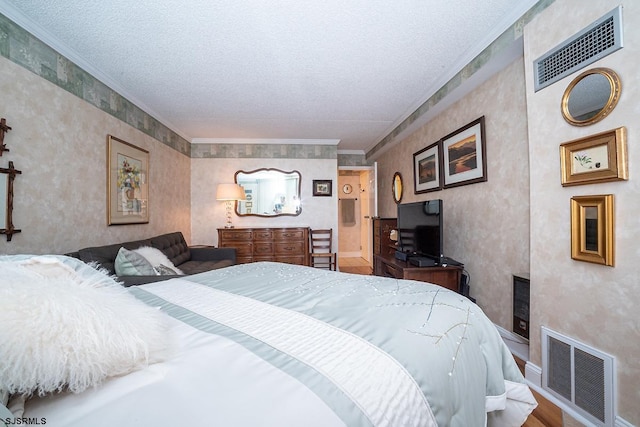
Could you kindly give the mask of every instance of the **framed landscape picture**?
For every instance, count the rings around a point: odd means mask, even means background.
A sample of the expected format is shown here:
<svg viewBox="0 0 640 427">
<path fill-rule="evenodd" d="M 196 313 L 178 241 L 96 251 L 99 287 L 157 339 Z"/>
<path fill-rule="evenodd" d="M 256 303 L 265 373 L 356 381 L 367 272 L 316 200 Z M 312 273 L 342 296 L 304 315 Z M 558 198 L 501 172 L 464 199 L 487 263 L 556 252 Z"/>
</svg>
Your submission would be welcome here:
<svg viewBox="0 0 640 427">
<path fill-rule="evenodd" d="M 107 141 L 107 215 L 108 225 L 149 223 L 149 152 L 108 134 Z"/>
<path fill-rule="evenodd" d="M 414 162 L 414 194 L 418 194 L 423 193 L 440 190 L 442 189 L 441 145 L 440 140 L 413 154 Z"/>
<path fill-rule="evenodd" d="M 332 180 L 313 180 L 313 196 L 332 196 Z"/>
<path fill-rule="evenodd" d="M 443 138 L 442 143 L 444 188 L 448 188 L 458 186 L 470 184 L 478 182 L 487 181 L 486 159 L 485 122 L 484 115 Z"/>
</svg>

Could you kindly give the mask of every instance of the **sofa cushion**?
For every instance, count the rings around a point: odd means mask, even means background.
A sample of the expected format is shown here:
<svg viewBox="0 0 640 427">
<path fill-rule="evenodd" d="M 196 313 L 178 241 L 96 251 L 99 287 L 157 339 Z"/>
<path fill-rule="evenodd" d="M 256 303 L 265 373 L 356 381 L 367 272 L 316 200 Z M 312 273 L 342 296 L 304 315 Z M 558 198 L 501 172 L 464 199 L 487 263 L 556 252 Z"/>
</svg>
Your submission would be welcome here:
<svg viewBox="0 0 640 427">
<path fill-rule="evenodd" d="M 174 265 L 181 269 L 182 269 L 181 264 L 191 259 L 191 254 L 183 235 L 182 232 L 173 232 L 150 238 L 151 245 L 149 245 L 162 251 L 170 260 Z"/>
</svg>

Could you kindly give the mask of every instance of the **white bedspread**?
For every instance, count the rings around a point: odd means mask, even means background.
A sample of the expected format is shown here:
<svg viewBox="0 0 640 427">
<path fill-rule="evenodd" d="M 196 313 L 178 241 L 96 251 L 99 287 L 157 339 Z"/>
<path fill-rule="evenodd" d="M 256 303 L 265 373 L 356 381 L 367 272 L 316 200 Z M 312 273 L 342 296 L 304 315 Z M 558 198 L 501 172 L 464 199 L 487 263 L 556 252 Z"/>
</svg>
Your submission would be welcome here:
<svg viewBox="0 0 640 427">
<path fill-rule="evenodd" d="M 198 425 L 244 427 L 337 426 L 433 426 L 472 427 L 521 425 L 536 404 L 512 357 L 495 328 L 478 307 L 465 298 L 435 285 L 369 276 L 360 276 L 276 263 L 254 263 L 225 268 L 180 279 L 129 288 L 134 295 L 152 306 L 157 306 L 171 316 L 171 332 L 176 338 L 177 353 L 172 359 L 119 378 L 113 378 L 97 388 L 78 395 L 66 394 L 27 401 L 25 417 L 46 418 L 47 425 L 64 427 L 97 426 L 155 426 Z"/>
</svg>

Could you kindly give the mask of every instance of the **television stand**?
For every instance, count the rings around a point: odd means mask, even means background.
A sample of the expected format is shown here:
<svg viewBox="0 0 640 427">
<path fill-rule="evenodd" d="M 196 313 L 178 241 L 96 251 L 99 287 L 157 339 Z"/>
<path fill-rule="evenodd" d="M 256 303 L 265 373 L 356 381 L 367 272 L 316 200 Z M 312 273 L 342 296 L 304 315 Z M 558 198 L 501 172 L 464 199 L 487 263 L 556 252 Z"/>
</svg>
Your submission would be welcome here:
<svg viewBox="0 0 640 427">
<path fill-rule="evenodd" d="M 378 276 L 415 280 L 425 282 L 434 283 L 454 291 L 459 292 L 463 267 L 458 265 L 453 265 L 441 266 L 437 265 L 422 267 L 413 265 L 409 262 L 402 261 L 395 258 L 394 254 L 374 254 L 374 261 L 375 269 L 374 274 Z"/>
</svg>

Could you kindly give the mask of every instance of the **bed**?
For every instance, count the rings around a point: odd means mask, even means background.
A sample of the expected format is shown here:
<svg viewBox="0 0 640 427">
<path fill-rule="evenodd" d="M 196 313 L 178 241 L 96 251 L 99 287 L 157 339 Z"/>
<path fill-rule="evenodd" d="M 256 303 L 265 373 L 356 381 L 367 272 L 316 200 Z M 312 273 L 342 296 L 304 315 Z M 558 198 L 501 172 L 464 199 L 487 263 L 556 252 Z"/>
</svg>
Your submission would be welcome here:
<svg viewBox="0 0 640 427">
<path fill-rule="evenodd" d="M 19 256 L 0 257 L 0 364 L 0 387 L 15 397 L 0 407 L 0 421 L 10 424 L 16 418 L 45 421 L 47 426 L 209 425 L 216 426 L 514 426 L 522 424 L 537 404 L 506 345 L 481 309 L 466 298 L 436 285 L 404 280 L 350 274 L 272 262 L 251 263 L 125 289 L 108 276 L 75 259 L 61 256 Z M 123 361 L 111 351 L 131 341 L 131 357 Z M 114 295 L 113 310 L 103 313 Z"/>
</svg>

